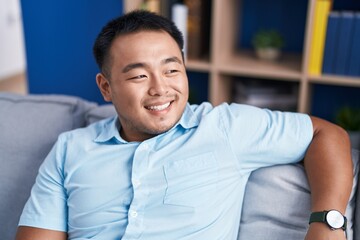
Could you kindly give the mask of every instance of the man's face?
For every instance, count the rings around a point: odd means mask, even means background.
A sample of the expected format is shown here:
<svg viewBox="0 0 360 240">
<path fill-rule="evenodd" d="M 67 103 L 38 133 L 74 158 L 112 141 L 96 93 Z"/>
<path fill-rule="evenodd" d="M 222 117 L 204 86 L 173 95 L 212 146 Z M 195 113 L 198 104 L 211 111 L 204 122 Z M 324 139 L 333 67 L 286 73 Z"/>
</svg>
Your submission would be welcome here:
<svg viewBox="0 0 360 240">
<path fill-rule="evenodd" d="M 106 101 L 112 101 L 118 113 L 121 125 L 121 136 L 128 141 L 142 141 L 166 131 L 175 125 L 181 117 L 186 105 L 188 97 L 188 81 L 185 68 L 180 50 L 176 42 L 168 33 L 160 31 L 143 31 L 135 33 L 127 34 L 116 38 L 113 43 L 110 50 L 110 76 L 108 80 L 103 74 L 97 74 L 97 83 Z"/>
</svg>

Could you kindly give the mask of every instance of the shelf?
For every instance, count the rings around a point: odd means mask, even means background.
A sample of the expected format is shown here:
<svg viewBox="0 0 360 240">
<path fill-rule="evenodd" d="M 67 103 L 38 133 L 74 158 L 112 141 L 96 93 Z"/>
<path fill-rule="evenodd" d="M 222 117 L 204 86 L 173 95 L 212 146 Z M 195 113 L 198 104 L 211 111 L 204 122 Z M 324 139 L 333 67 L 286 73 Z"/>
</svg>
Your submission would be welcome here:
<svg viewBox="0 0 360 240">
<path fill-rule="evenodd" d="M 360 78 L 356 77 L 350 77 L 334 75 L 323 75 L 321 76 L 309 76 L 309 82 L 312 83 L 324 84 L 331 85 L 349 86 L 354 87 L 360 87 Z"/>
<path fill-rule="evenodd" d="M 201 60 L 187 59 L 185 63 L 186 69 L 192 71 L 209 72 L 211 70 L 211 66 L 208 60 Z"/>
<path fill-rule="evenodd" d="M 267 79 L 277 80 L 300 81 L 302 75 L 301 70 L 301 64 L 302 60 L 300 54 L 292 54 L 284 53 L 279 61 L 273 62 L 261 60 L 257 59 L 253 51 L 249 50 L 244 50 L 236 54 L 226 58 L 226 60 L 219 63 L 218 70 L 222 73 L 242 76 L 259 77 Z"/>
</svg>

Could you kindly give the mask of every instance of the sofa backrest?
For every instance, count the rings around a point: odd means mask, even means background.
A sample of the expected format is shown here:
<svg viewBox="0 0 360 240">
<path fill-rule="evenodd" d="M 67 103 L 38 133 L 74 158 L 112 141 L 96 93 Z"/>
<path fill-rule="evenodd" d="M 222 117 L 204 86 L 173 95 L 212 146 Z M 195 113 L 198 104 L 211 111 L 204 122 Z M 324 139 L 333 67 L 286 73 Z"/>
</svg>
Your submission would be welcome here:
<svg viewBox="0 0 360 240">
<path fill-rule="evenodd" d="M 86 114 L 98 105 L 75 97 L 55 95 L 31 95 L 25 96 L 6 93 L 0 93 L 0 224 L 0 239 L 8 240 L 14 238 L 19 218 L 23 207 L 28 197 L 39 167 L 55 142 L 60 133 L 66 131 L 86 125 Z"/>
</svg>

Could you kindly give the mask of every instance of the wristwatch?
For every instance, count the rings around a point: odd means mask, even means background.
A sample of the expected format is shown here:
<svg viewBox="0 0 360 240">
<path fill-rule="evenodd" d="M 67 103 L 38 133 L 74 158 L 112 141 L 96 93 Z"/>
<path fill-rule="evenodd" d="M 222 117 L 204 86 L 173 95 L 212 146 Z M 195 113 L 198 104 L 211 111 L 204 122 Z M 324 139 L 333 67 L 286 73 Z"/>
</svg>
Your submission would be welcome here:
<svg viewBox="0 0 360 240">
<path fill-rule="evenodd" d="M 341 229 L 345 231 L 346 231 L 347 222 L 347 218 L 340 213 L 339 211 L 335 210 L 328 210 L 330 211 L 315 212 L 311 213 L 309 224 L 313 222 L 319 222 L 326 223 L 329 227 L 332 230 Z"/>
</svg>

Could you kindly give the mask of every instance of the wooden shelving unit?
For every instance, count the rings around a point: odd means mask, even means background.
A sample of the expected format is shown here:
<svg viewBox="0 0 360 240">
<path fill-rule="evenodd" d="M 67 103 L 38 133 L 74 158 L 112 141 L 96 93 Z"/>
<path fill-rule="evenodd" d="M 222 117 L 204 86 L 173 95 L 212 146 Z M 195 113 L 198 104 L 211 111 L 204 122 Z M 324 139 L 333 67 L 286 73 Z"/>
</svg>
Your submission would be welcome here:
<svg viewBox="0 0 360 240">
<path fill-rule="evenodd" d="M 238 50 L 236 46 L 237 32 L 241 27 L 238 16 L 242 6 L 242 0 L 212 0 L 211 25 L 210 47 L 209 51 L 210 59 L 188 59 L 186 65 L 188 70 L 197 72 L 205 72 L 209 74 L 209 99 L 215 106 L 225 101 L 229 103 L 232 99 L 232 82 L 235 77 L 243 77 L 260 78 L 264 80 L 296 82 L 299 90 L 298 97 L 297 111 L 309 113 L 310 109 L 311 93 L 312 85 L 317 84 L 334 85 L 356 87 L 360 87 L 360 78 L 355 78 L 340 76 L 331 76 L 327 75 L 315 76 L 309 75 L 307 70 L 310 47 L 310 42 L 312 31 L 315 0 L 308 0 L 308 6 L 306 16 L 306 22 L 303 52 L 299 54 L 283 53 L 282 59 L 277 62 L 268 62 L 257 59 L 252 51 Z"/>
<path fill-rule="evenodd" d="M 259 77 L 266 78 L 275 78 L 280 80 L 284 79 L 288 79 L 296 81 L 300 80 L 301 76 L 301 57 L 297 55 L 293 55 L 284 53 L 281 60 L 278 62 L 274 62 L 262 61 L 258 60 L 252 51 L 245 51 L 245 50 L 229 56 L 223 61 L 219 63 L 218 69 L 222 72 L 229 74 L 245 76 Z"/>
</svg>

